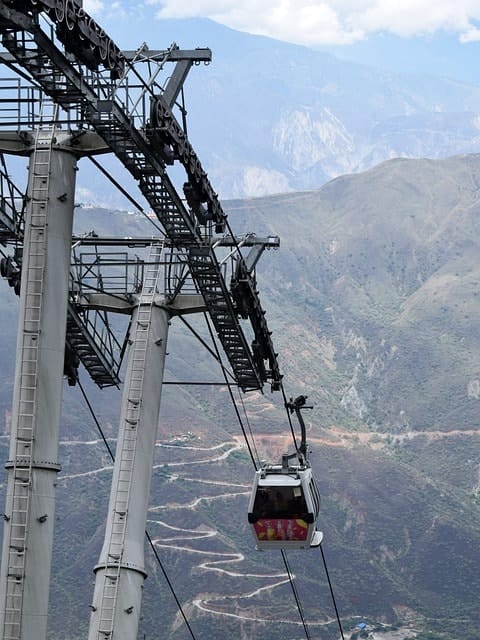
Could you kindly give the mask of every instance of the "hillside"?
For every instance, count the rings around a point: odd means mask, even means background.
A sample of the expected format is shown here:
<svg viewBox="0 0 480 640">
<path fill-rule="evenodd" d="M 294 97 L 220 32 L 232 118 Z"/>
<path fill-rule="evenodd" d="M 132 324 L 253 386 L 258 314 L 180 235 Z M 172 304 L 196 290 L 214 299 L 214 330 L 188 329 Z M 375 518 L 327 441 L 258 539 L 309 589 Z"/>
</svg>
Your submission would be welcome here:
<svg viewBox="0 0 480 640">
<path fill-rule="evenodd" d="M 325 535 L 324 550 L 347 637 L 360 617 L 374 624 L 432 630 L 436 640 L 473 640 L 478 634 L 480 511 L 479 338 L 479 270 L 480 156 L 470 155 L 441 160 L 392 160 L 361 174 L 339 177 L 318 190 L 224 203 L 235 232 L 277 233 L 281 238 L 281 250 L 263 254 L 258 266 L 258 285 L 280 357 L 288 395 L 307 394 L 315 407 L 306 416 L 314 466 L 323 501 L 320 525 Z M 255 553 L 245 517 L 252 469 L 236 417 L 223 388 L 165 386 L 148 528 L 198 639 L 304 637 L 279 553 Z M 51 638 L 85 637 L 93 569 L 101 546 L 111 464 L 79 389 L 65 387 L 51 617 Z M 288 554 L 312 637 L 338 638 L 338 630 L 320 556 L 316 551 Z M 276 457 L 290 441 L 281 397 L 266 390 L 265 395 L 249 394 L 242 398 L 260 457 Z M 159 568 L 150 556 L 141 633 L 154 638 L 160 625 L 171 640 L 189 637 Z M 190 380 L 194 373 L 207 380 L 221 379 L 205 349 L 174 320 L 170 333 L 166 380 Z M 0 338 L 0 422 L 2 454 L 6 459 L 8 413 L 11 400 L 16 299 L 5 282 L 0 282 L 2 334 Z M 117 212 L 81 209 L 76 214 L 77 227 L 131 236 L 142 231 L 141 218 Z M 83 372 L 82 379 L 107 436 L 115 437 L 120 391 L 98 392 L 89 387 Z"/>
<path fill-rule="evenodd" d="M 337 398 L 333 405 L 344 407 L 352 423 L 365 424 L 378 431 L 469 429 L 478 426 L 477 407 L 478 362 L 476 357 L 479 337 L 477 325 L 480 309 L 479 292 L 478 239 L 480 160 L 476 155 L 437 161 L 393 160 L 360 175 L 338 178 L 316 192 L 230 204 L 231 219 L 245 220 L 244 229 L 255 228 L 260 234 L 276 230 L 282 239 L 281 250 L 262 262 L 261 277 L 263 286 L 273 305 L 272 316 L 283 328 L 294 321 L 299 324 L 305 343 L 316 344 L 316 353 L 295 363 L 297 378 L 306 380 L 305 374 L 313 368 L 310 386 L 326 389 Z M 338 385 L 328 377 L 339 374 L 348 376 Z M 312 366 L 320 358 L 324 367 Z M 321 421 L 335 419 L 325 414 Z"/>
</svg>

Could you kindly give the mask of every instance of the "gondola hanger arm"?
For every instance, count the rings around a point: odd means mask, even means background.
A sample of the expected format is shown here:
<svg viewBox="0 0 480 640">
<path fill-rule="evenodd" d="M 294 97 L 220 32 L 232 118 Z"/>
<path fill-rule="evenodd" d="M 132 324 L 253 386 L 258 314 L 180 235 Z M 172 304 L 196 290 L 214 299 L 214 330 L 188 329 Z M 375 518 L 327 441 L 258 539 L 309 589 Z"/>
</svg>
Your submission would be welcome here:
<svg viewBox="0 0 480 640">
<path fill-rule="evenodd" d="M 312 409 L 314 405 L 306 405 L 307 396 L 303 395 L 299 395 L 294 401 L 291 397 L 289 402 L 286 402 L 286 408 L 291 413 L 295 412 L 301 428 L 301 443 L 297 450 L 297 452 L 307 460 L 306 426 L 301 411 L 303 409 Z"/>
</svg>

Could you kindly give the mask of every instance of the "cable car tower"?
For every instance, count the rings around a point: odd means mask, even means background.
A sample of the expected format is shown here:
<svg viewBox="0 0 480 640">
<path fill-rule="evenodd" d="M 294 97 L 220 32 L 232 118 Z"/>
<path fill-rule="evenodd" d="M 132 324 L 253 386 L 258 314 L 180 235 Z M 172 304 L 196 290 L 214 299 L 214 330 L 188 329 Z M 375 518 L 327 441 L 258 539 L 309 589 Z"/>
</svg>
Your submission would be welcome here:
<svg viewBox="0 0 480 640">
<path fill-rule="evenodd" d="M 15 104 L 10 130 L 0 135 L 0 151 L 29 157 L 29 176 L 26 196 L 12 184 L 5 167 L 0 173 L 0 269 L 20 298 L 20 303 L 0 585 L 0 639 L 5 640 L 44 640 L 46 636 L 58 455 L 62 387 L 64 374 L 74 386 L 81 362 L 99 388 L 120 384 L 120 364 L 128 351 L 117 446 L 104 543 L 96 569 L 88 640 L 134 640 L 137 636 L 145 569 L 142 551 L 169 323 L 177 314 L 208 312 L 237 383 L 243 391 L 260 390 L 268 382 L 273 390 L 281 386 L 281 373 L 256 288 L 255 266 L 264 249 L 279 247 L 279 238 L 234 237 L 217 196 L 187 136 L 184 109 L 176 116 L 184 82 L 192 65 L 211 60 L 209 49 L 181 50 L 174 44 L 166 50 L 150 51 L 144 46 L 134 52 L 123 52 L 83 8 L 80 0 L 0 0 L 1 63 L 12 73 L 1 102 Z M 150 254 L 141 261 L 132 262 L 127 253 L 114 259 L 105 255 L 107 245 L 122 246 L 122 240 L 94 237 L 72 238 L 77 159 L 103 153 L 114 154 L 131 175 L 164 233 L 151 239 L 128 240 L 128 245 L 150 245 Z M 108 320 L 112 312 L 131 316 L 130 331 L 121 342 L 116 339 Z M 179 189 L 168 172 L 172 166 L 183 169 L 184 181 Z M 110 277 L 112 268 L 122 269 L 122 279 Z"/>
</svg>

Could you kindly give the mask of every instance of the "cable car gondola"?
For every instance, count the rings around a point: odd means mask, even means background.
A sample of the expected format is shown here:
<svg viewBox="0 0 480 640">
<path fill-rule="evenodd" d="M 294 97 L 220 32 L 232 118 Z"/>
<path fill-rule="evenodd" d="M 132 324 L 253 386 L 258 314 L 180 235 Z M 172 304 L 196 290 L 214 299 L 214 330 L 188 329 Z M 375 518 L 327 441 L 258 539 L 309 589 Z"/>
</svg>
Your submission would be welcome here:
<svg viewBox="0 0 480 640">
<path fill-rule="evenodd" d="M 261 469 L 256 471 L 248 510 L 248 518 L 255 540 L 257 549 L 262 550 L 279 548 L 283 549 L 319 547 L 324 535 L 315 528 L 319 513 L 320 497 L 306 455 L 305 426 L 299 410 L 305 403 L 305 396 L 301 396 L 291 403 L 286 407 L 296 411 L 302 428 L 302 444 L 295 453 L 282 456 L 282 463 L 274 465 L 263 462 Z M 291 458 L 296 458 L 296 464 L 290 464 Z"/>
</svg>

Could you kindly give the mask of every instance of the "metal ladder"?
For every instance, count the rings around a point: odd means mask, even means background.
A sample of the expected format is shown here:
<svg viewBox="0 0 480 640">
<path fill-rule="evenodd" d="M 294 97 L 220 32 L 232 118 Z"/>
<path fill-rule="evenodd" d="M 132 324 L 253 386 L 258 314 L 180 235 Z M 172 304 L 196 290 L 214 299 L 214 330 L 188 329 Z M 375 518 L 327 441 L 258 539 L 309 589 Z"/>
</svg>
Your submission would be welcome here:
<svg viewBox="0 0 480 640">
<path fill-rule="evenodd" d="M 207 246 L 203 247 L 193 247 L 189 249 L 188 260 L 192 276 L 206 304 L 216 330 L 232 368 L 238 385 L 245 391 L 261 389 L 263 384 L 259 370 L 255 363 L 244 333 L 240 325 L 237 313 L 234 308 L 219 265 L 212 247 Z"/>
<path fill-rule="evenodd" d="M 13 468 L 12 509 L 10 514 L 6 514 L 8 525 L 8 560 L 3 638 L 7 640 L 20 640 L 28 542 L 28 530 L 30 517 L 32 482 L 33 451 L 35 438 L 38 371 L 38 357 L 47 245 L 47 218 L 51 155 L 57 107 L 49 103 L 41 107 L 40 125 L 36 131 L 33 155 L 33 171 L 31 184 L 30 227 L 25 253 L 28 257 L 27 269 L 22 275 L 22 286 L 25 290 L 25 310 L 23 320 L 21 354 L 21 370 L 19 378 L 18 419 L 15 443 L 15 456 L 11 464 Z"/>
<path fill-rule="evenodd" d="M 117 447 L 118 482 L 115 488 L 113 523 L 108 548 L 107 562 L 105 567 L 99 616 L 98 639 L 112 638 L 122 564 L 128 515 L 128 511 L 137 443 L 138 426 L 142 401 L 148 340 L 151 322 L 152 309 L 157 289 L 160 259 L 163 249 L 163 242 L 151 246 L 141 294 L 140 294 L 136 320 L 132 329 L 132 342 L 130 358 L 130 374 L 126 382 L 128 403 L 124 418 L 123 436 Z"/>
</svg>

